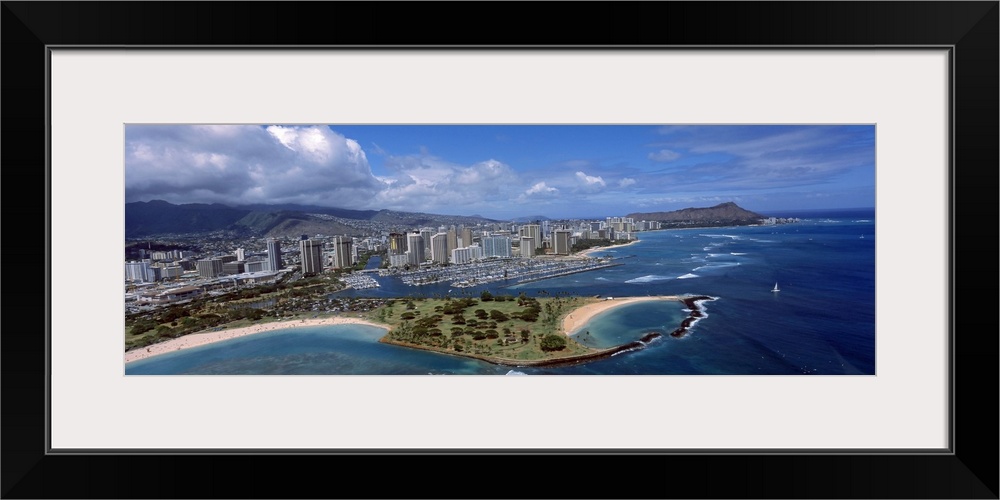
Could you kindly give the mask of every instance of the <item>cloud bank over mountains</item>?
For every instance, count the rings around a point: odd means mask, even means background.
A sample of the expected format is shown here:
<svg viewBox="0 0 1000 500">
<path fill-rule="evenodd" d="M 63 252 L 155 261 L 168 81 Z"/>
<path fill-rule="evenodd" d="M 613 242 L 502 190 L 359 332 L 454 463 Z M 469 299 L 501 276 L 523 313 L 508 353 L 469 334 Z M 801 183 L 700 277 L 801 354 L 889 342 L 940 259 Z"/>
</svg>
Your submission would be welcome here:
<svg viewBox="0 0 1000 500">
<path fill-rule="evenodd" d="M 221 203 L 226 204 L 289 203 L 359 209 L 386 209 L 461 215 L 474 213 L 498 217 L 516 215 L 526 209 L 517 204 L 530 203 L 557 216 L 586 206 L 598 211 L 621 211 L 657 204 L 741 199 L 749 205 L 770 200 L 838 199 L 846 194 L 860 200 L 856 206 L 874 205 L 874 130 L 863 127 L 629 126 L 481 126 L 491 131 L 490 140 L 482 139 L 476 126 L 448 129 L 448 135 L 431 126 L 413 126 L 377 142 L 370 137 L 365 144 L 326 125 L 127 125 L 125 129 L 125 202 L 160 199 L 174 203 Z M 436 143 L 434 152 L 419 143 L 423 134 L 447 135 L 447 141 Z M 360 135 L 380 136 L 378 125 L 360 131 L 358 126 L 344 128 Z"/>
</svg>

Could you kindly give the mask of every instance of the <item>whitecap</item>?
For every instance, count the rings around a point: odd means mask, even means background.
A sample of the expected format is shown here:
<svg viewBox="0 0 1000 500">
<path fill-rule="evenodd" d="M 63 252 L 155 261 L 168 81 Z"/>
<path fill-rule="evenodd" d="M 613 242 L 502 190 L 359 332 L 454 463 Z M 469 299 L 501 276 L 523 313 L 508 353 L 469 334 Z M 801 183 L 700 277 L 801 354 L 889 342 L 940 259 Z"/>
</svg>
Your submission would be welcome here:
<svg viewBox="0 0 1000 500">
<path fill-rule="evenodd" d="M 742 256 L 747 255 L 747 253 L 739 252 L 731 252 L 730 255 L 738 256 Z"/>
<path fill-rule="evenodd" d="M 668 280 L 673 279 L 667 276 L 653 275 L 647 275 L 641 277 L 635 278 L 625 281 L 625 283 L 633 284 L 640 283 L 648 283 L 653 281 Z"/>
<path fill-rule="evenodd" d="M 689 273 L 679 276 L 675 279 L 683 279 L 698 278 L 699 276 L 695 274 Z"/>
<path fill-rule="evenodd" d="M 526 373 L 520 372 L 512 369 L 505 374 L 508 375 L 527 375 Z"/>
<path fill-rule="evenodd" d="M 697 267 L 692 271 L 696 271 L 706 269 L 718 269 L 730 267 L 734 267 L 740 265 L 738 262 L 724 262 L 718 263 L 709 264 Z"/>
</svg>

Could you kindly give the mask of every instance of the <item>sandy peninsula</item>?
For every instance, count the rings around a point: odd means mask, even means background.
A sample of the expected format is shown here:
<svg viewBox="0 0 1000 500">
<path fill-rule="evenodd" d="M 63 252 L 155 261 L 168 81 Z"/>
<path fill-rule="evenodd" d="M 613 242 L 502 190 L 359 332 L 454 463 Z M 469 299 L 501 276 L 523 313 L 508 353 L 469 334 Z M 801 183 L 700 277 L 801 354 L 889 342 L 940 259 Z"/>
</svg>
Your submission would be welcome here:
<svg viewBox="0 0 1000 500">
<path fill-rule="evenodd" d="M 642 296 L 640 297 L 623 297 L 609 298 L 605 300 L 583 306 L 574 310 L 565 317 L 562 324 L 564 334 L 569 335 L 573 333 L 584 325 L 596 315 L 614 308 L 638 302 L 661 300 L 680 301 L 684 299 L 679 296 Z"/>
<path fill-rule="evenodd" d="M 579 252 L 575 255 L 589 257 L 594 253 L 616 249 L 629 246 L 639 242 L 639 238 L 631 241 L 629 243 L 619 244 L 607 246 L 603 246 L 593 247 Z"/>
<path fill-rule="evenodd" d="M 139 360 L 165 353 L 199 346 L 243 336 L 283 329 L 301 327 L 348 324 L 363 324 L 388 329 L 388 326 L 358 318 L 339 316 L 332 316 L 323 318 L 315 318 L 267 323 L 238 328 L 189 334 L 145 347 L 133 349 L 125 353 L 125 363 Z"/>
</svg>

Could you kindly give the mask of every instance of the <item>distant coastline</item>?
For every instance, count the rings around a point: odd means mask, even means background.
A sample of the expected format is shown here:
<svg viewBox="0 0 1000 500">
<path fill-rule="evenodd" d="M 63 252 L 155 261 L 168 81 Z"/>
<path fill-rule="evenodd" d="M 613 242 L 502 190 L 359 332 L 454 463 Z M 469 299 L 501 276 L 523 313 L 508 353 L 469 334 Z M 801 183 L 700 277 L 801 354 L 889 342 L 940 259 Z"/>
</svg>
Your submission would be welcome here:
<svg viewBox="0 0 1000 500">
<path fill-rule="evenodd" d="M 639 239 L 635 239 L 630 241 L 627 243 L 613 245 L 607 246 L 601 246 L 589 248 L 581 251 L 574 255 L 586 257 L 590 257 L 592 253 L 610 250 L 629 246 L 639 242 Z"/>
</svg>

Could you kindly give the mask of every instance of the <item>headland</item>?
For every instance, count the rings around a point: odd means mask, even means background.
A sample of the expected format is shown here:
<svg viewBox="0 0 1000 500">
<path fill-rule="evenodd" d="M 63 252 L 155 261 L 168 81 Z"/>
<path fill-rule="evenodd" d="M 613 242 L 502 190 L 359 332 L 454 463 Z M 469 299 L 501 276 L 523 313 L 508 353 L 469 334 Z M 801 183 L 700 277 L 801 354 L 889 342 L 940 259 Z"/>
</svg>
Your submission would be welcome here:
<svg viewBox="0 0 1000 500">
<path fill-rule="evenodd" d="M 281 321 L 195 333 L 127 351 L 124 358 L 127 363 L 167 353 L 264 332 L 302 327 L 351 324 L 363 324 L 388 330 L 378 342 L 477 359 L 499 365 L 516 367 L 578 364 L 608 357 L 622 351 L 645 348 L 649 341 L 662 336 L 659 332 L 646 332 L 639 340 L 607 348 L 591 348 L 576 342 L 571 336 L 597 315 L 625 305 L 649 301 L 680 301 L 686 305 L 691 314 L 669 335 L 676 338 L 683 337 L 694 322 L 703 317 L 699 302 L 716 299 L 708 296 L 684 296 L 665 295 L 629 297 L 556 297 L 539 299 L 520 297 L 482 302 L 471 299 L 400 299 L 395 309 L 393 303 L 365 314 L 351 316 L 339 315 Z"/>
</svg>

